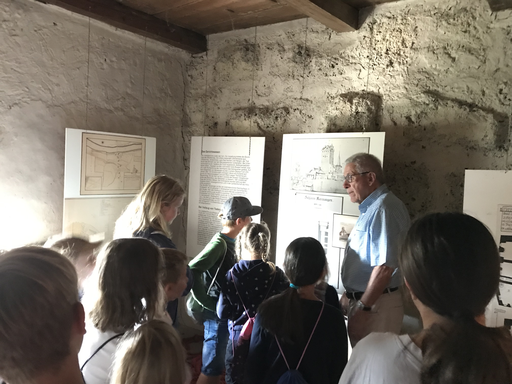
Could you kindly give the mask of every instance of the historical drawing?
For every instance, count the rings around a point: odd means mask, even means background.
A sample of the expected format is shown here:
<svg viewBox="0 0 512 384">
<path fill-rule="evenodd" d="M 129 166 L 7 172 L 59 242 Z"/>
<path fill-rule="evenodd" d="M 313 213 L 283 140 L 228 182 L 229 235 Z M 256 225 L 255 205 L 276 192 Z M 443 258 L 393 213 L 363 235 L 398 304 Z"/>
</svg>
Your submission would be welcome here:
<svg viewBox="0 0 512 384">
<path fill-rule="evenodd" d="M 348 238 L 356 223 L 358 218 L 357 216 L 344 215 L 338 214 L 333 214 L 332 242 L 332 246 L 339 248 L 345 248 Z"/>
<path fill-rule="evenodd" d="M 144 185 L 145 154 L 145 139 L 137 137 L 91 133 L 83 132 L 82 137 L 81 174 L 80 195 L 134 194 L 138 193 Z"/>
<path fill-rule="evenodd" d="M 343 179 L 344 161 L 350 156 L 356 153 L 363 152 L 369 152 L 370 142 L 370 138 L 335 138 L 325 139 L 319 138 L 317 139 L 294 139 L 293 144 L 291 164 L 291 189 L 296 190 L 330 193 L 345 193 L 343 186 Z"/>
</svg>

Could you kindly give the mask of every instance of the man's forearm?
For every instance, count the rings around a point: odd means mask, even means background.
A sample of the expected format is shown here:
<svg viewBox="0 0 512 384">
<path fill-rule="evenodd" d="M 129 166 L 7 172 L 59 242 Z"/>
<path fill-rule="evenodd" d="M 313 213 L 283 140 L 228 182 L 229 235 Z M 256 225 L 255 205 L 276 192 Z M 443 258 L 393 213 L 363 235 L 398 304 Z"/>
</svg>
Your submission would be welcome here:
<svg viewBox="0 0 512 384">
<path fill-rule="evenodd" d="M 372 307 L 388 285 L 392 277 L 394 270 L 393 268 L 384 265 L 380 265 L 373 268 L 367 287 L 361 299 L 365 306 Z"/>
</svg>

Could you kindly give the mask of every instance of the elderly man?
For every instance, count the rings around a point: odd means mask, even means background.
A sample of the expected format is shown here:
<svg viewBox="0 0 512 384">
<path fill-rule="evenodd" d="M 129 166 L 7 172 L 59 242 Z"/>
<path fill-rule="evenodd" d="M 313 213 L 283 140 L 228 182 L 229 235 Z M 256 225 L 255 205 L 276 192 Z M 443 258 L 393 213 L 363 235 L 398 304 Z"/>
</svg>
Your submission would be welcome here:
<svg viewBox="0 0 512 384">
<path fill-rule="evenodd" d="M 353 346 L 361 339 L 372 332 L 390 332 L 399 333 L 403 317 L 403 307 L 400 287 L 402 280 L 397 261 L 400 243 L 410 225 L 409 214 L 404 204 L 384 185 L 384 175 L 380 161 L 375 156 L 364 153 L 358 153 L 347 159 L 344 171 L 344 186 L 352 202 L 359 204 L 360 216 L 348 239 L 341 274 L 342 282 L 346 290 L 341 300 L 342 305 L 348 316 L 348 333 Z"/>
</svg>

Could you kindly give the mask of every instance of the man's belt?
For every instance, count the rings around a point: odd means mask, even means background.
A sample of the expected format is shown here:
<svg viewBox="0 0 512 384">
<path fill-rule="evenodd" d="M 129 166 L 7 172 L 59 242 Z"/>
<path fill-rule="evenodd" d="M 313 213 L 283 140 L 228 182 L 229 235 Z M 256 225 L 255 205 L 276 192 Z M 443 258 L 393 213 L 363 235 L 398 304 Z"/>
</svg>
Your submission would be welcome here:
<svg viewBox="0 0 512 384">
<path fill-rule="evenodd" d="M 364 293 L 365 292 L 352 292 L 346 291 L 346 296 L 351 300 L 360 300 Z M 394 291 L 398 290 L 398 287 L 393 287 L 395 288 L 386 288 L 383 292 L 383 294 L 390 293 L 394 292 Z"/>
</svg>

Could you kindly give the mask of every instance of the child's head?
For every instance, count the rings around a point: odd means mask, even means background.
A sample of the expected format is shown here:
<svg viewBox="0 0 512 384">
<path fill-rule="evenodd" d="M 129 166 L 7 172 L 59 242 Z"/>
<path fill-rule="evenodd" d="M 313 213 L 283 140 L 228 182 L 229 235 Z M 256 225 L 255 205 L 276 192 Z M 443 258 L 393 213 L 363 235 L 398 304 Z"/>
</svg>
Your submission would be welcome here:
<svg viewBox="0 0 512 384">
<path fill-rule="evenodd" d="M 96 256 L 102 242 L 90 242 L 84 239 L 77 237 L 67 237 L 55 241 L 51 241 L 49 245 L 50 248 L 57 251 L 62 254 L 72 262 L 75 267 L 78 277 L 79 288 L 83 288 L 83 282 L 91 275 L 96 263 Z"/>
<path fill-rule="evenodd" d="M 163 269 L 162 251 L 148 240 L 140 238 L 112 240 L 98 256 L 98 263 L 93 277 L 96 281 L 96 296 L 92 299 L 95 301 L 90 314 L 94 326 L 102 331 L 125 331 L 132 328 L 136 324 L 152 319 L 163 311 L 163 290 L 161 284 L 161 277 Z"/>
<path fill-rule="evenodd" d="M 250 223 L 244 227 L 237 238 L 237 251 L 239 259 L 261 259 L 267 262 L 269 261 L 270 247 L 270 237 L 271 237 L 269 229 L 265 222 L 259 223 Z"/>
<path fill-rule="evenodd" d="M 239 228 L 240 230 L 252 221 L 251 217 L 262 213 L 263 209 L 258 206 L 253 206 L 249 200 L 245 197 L 237 196 L 229 199 L 224 203 L 223 207 L 218 216 L 222 220 L 222 224 L 224 227 L 235 228 Z"/>
<path fill-rule="evenodd" d="M 162 282 L 166 296 L 166 301 L 172 301 L 182 296 L 186 288 L 188 282 L 187 271 L 188 258 L 185 254 L 175 249 L 164 248 L 166 249 L 162 249 L 165 269 L 165 276 Z"/>
<path fill-rule="evenodd" d="M 116 223 L 116 237 L 125 236 L 131 236 L 134 232 L 151 227 L 170 236 L 168 226 L 177 216 L 184 199 L 185 193 L 184 189 L 178 181 L 170 177 L 163 175 L 158 175 L 148 180 L 142 190 L 138 195 L 129 205 Z"/>
<path fill-rule="evenodd" d="M 11 384 L 33 382 L 40 374 L 52 374 L 64 368 L 69 356 L 78 354 L 85 331 L 83 306 L 78 301 L 77 277 L 74 267 L 65 257 L 53 250 L 40 247 L 25 247 L 15 249 L 0 255 L 0 376 Z M 74 368 L 78 371 L 78 363 L 73 367 L 67 367 L 68 371 Z"/>
<path fill-rule="evenodd" d="M 302 237 L 294 240 L 290 243 L 285 252 L 284 268 L 285 272 L 291 283 L 298 287 L 306 286 L 314 284 L 322 278 L 326 272 L 327 262 L 324 249 L 319 241 L 310 237 Z"/>
<path fill-rule="evenodd" d="M 143 324 L 134 331 L 127 334 L 120 343 L 116 352 L 114 365 L 110 384 L 145 384 L 150 383 L 183 384 L 189 382 L 190 374 L 185 357 L 185 352 L 178 334 L 171 325 L 163 321 L 153 320 Z"/>
</svg>

